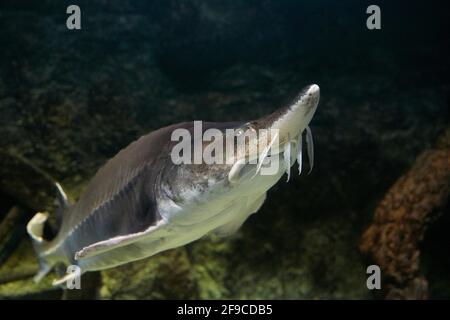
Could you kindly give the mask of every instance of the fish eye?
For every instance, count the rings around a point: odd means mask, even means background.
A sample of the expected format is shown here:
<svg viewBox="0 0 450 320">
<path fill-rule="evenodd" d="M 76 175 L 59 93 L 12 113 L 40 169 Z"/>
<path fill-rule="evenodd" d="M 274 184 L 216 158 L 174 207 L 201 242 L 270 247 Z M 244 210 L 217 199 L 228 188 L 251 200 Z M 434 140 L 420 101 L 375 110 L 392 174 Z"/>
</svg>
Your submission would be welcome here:
<svg viewBox="0 0 450 320">
<path fill-rule="evenodd" d="M 236 129 L 235 133 L 235 137 L 237 137 L 245 133 L 249 130 L 253 131 L 255 130 L 251 124 L 252 123 L 246 123 L 241 127 L 237 129 Z"/>
<path fill-rule="evenodd" d="M 238 128 L 240 129 L 237 129 L 235 135 L 238 136 L 242 135 L 244 132 L 244 130 L 242 128 Z"/>
</svg>

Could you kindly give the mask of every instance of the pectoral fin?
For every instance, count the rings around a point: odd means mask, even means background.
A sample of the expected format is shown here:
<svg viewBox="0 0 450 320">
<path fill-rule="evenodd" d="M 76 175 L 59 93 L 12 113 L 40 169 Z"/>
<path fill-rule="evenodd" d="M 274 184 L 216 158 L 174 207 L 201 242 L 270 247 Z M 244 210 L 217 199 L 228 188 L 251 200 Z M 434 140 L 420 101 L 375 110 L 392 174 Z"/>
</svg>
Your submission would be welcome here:
<svg viewBox="0 0 450 320">
<path fill-rule="evenodd" d="M 76 252 L 74 259 L 79 260 L 92 257 L 105 252 L 122 247 L 143 239 L 148 239 L 152 237 L 161 237 L 165 231 L 160 227 L 164 224 L 164 220 L 160 220 L 156 225 L 150 227 L 144 231 L 131 234 L 127 235 L 118 236 L 102 241 L 94 243 Z"/>
<path fill-rule="evenodd" d="M 246 204 L 241 207 L 240 211 L 233 220 L 221 226 L 213 231 L 217 236 L 221 237 L 225 237 L 229 236 L 233 234 L 240 228 L 250 215 L 258 211 L 264 202 L 266 198 L 266 194 L 265 193 L 254 201 L 254 198 L 246 200 Z"/>
</svg>

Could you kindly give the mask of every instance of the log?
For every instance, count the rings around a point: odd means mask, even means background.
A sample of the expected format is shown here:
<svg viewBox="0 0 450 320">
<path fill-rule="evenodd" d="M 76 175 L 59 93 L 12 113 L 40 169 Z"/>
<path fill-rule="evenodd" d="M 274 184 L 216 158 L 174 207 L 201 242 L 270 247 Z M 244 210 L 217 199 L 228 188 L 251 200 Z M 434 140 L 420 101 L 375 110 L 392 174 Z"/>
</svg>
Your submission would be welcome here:
<svg viewBox="0 0 450 320">
<path fill-rule="evenodd" d="M 420 244 L 430 223 L 438 218 L 438 214 L 442 211 L 448 200 L 450 180 L 450 149 L 447 145 L 440 149 L 428 150 L 419 155 L 410 170 L 405 174 L 392 186 L 376 209 L 372 223 L 363 234 L 359 245 L 360 251 L 376 264 L 380 266 L 383 277 L 382 289 L 385 299 L 426 299 L 428 295 L 428 285 L 427 281 L 420 271 Z"/>
<path fill-rule="evenodd" d="M 7 258 L 11 255 L 18 245 L 20 241 L 27 231 L 25 227 L 28 219 L 29 213 L 25 210 L 17 206 L 16 207 L 11 208 L 4 218 L 0 224 L 0 265 L 5 262 Z"/>
<path fill-rule="evenodd" d="M 47 173 L 33 164 L 33 163 L 16 153 L 12 152 L 8 152 L 0 151 L 0 189 L 1 193 L 7 195 L 23 208 L 28 208 L 35 212 L 40 211 L 47 211 L 52 212 L 54 208 L 54 203 L 56 191 L 55 188 L 55 180 Z"/>
</svg>

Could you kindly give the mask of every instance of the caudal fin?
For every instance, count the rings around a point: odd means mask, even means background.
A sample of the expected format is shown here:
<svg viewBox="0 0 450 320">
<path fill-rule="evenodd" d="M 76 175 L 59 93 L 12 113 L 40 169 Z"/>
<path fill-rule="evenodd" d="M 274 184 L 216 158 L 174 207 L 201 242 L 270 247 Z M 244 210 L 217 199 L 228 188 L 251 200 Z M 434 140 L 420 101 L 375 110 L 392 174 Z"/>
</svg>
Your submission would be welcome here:
<svg viewBox="0 0 450 320">
<path fill-rule="evenodd" d="M 32 241 L 33 246 L 36 253 L 38 257 L 39 263 L 39 269 L 38 273 L 34 276 L 33 280 L 37 283 L 50 271 L 51 271 L 52 267 L 45 259 L 42 254 L 43 249 L 47 242 L 43 237 L 45 223 L 49 216 L 45 213 L 39 213 L 41 212 L 35 214 L 33 218 L 28 222 L 27 227 L 27 231 Z"/>
</svg>

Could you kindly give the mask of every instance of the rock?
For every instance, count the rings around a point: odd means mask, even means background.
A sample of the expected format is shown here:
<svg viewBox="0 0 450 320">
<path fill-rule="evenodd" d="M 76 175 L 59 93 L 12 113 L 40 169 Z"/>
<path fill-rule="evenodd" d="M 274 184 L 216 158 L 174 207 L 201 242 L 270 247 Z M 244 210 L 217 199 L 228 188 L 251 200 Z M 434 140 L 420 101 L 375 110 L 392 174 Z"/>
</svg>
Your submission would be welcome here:
<svg viewBox="0 0 450 320">
<path fill-rule="evenodd" d="M 375 211 L 373 222 L 363 234 L 360 245 L 360 250 L 371 258 L 373 262 L 381 267 L 384 280 L 384 287 L 383 291 L 387 299 L 426 299 L 428 295 L 428 284 L 420 269 L 420 245 L 431 221 L 437 220 L 436 214 L 442 211 L 448 201 L 450 181 L 450 148 L 425 150 L 416 160 L 411 169 L 400 178 L 390 189 Z"/>
<path fill-rule="evenodd" d="M 22 242 L 20 246 L 8 260 L 0 266 L 0 299 L 59 299 L 62 295 L 62 290 L 52 286 L 52 277 L 50 276 L 45 277 L 39 284 L 35 284 L 32 279 L 38 269 L 38 264 L 31 245 L 28 240 Z"/>
<path fill-rule="evenodd" d="M 194 299 L 198 297 L 197 286 L 192 274 L 188 257 L 184 248 L 180 248 L 162 253 L 149 259 L 139 261 L 101 272 L 102 276 L 102 284 L 99 291 L 99 299 Z"/>
</svg>

